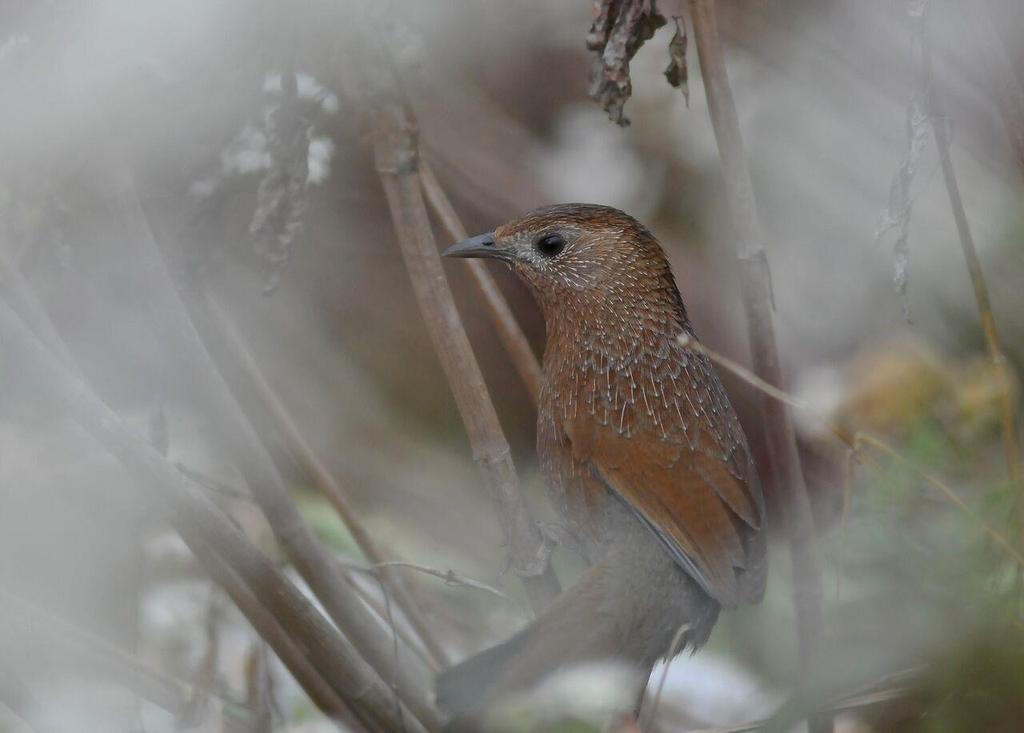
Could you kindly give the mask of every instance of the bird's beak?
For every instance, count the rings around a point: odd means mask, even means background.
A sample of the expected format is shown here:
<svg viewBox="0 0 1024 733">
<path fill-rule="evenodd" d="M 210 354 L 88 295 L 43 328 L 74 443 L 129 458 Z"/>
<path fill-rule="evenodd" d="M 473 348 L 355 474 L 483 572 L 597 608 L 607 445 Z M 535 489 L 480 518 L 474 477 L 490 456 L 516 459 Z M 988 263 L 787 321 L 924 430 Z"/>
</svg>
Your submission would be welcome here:
<svg viewBox="0 0 1024 733">
<path fill-rule="evenodd" d="M 441 255 L 445 257 L 470 258 L 488 258 L 506 260 L 511 260 L 511 253 L 506 249 L 496 245 L 493 232 L 472 237 L 461 241 L 449 247 Z"/>
</svg>

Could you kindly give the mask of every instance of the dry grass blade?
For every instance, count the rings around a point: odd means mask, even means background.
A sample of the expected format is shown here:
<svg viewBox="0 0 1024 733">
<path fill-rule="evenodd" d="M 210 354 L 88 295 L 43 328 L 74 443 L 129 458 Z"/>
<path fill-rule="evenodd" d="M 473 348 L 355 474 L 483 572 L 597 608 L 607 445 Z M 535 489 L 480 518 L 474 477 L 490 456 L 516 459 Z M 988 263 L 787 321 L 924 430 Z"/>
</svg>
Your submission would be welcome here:
<svg viewBox="0 0 1024 733">
<path fill-rule="evenodd" d="M 690 0 L 693 28 L 709 109 L 721 159 L 728 202 L 737 236 L 736 246 L 751 352 L 756 372 L 772 383 L 782 383 L 782 373 L 773 325 L 770 274 L 757 216 L 753 186 L 746 160 L 737 114 L 728 79 L 718 30 L 714 0 Z M 801 663 L 806 673 L 817 657 L 823 632 L 822 589 L 821 571 L 817 559 L 815 527 L 796 447 L 794 431 L 785 404 L 764 396 L 761 401 L 762 420 L 769 451 L 771 481 L 785 502 L 785 518 L 793 568 L 794 600 Z M 832 730 L 832 721 L 827 716 L 809 723 L 813 733 Z"/>
<path fill-rule="evenodd" d="M 413 124 L 405 104 L 394 96 L 394 85 L 389 85 L 375 107 L 373 128 L 376 164 L 387 198 L 400 247 L 422 315 L 462 417 L 474 455 L 484 480 L 497 500 L 511 551 L 512 568 L 522 578 L 532 606 L 538 610 L 545 607 L 559 591 L 558 581 L 548 562 L 549 549 L 533 520 L 520 488 L 508 445 L 479 367 L 471 348 L 445 277 L 423 198 L 418 169 L 418 149 Z"/>
<path fill-rule="evenodd" d="M 542 372 L 539 362 L 495 280 L 482 261 L 467 258 L 466 263 L 503 345 L 525 386 L 534 406 L 538 404 L 542 380 Z M 420 177 L 427 200 L 453 242 L 467 238 L 468 234 L 427 160 L 420 160 Z"/>
<path fill-rule="evenodd" d="M 1024 486 L 1021 482 L 1015 407 L 1016 391 L 996 324 L 987 285 L 970 228 L 951 156 L 947 121 L 940 96 L 933 77 L 927 28 L 927 11 L 918 19 L 922 50 L 921 58 L 928 114 L 936 144 L 944 180 L 957 230 L 959 240 L 972 285 L 989 356 L 1000 382 L 1002 435 L 1009 479 L 1016 494 L 1019 530 L 1024 534 Z"/>
<path fill-rule="evenodd" d="M 369 562 L 380 565 L 386 561 L 385 555 L 349 505 L 346 495 L 332 475 L 316 455 L 304 437 L 283 403 L 266 379 L 252 355 L 246 347 L 233 322 L 215 298 L 208 295 L 206 299 L 208 310 L 227 350 L 230 351 L 274 419 L 291 452 L 310 476 L 316 486 L 331 504 Z M 435 670 L 448 665 L 447 656 L 420 612 L 419 607 L 400 577 L 392 573 L 384 572 L 382 579 L 389 592 L 395 599 L 431 657 L 430 661 Z"/>
</svg>

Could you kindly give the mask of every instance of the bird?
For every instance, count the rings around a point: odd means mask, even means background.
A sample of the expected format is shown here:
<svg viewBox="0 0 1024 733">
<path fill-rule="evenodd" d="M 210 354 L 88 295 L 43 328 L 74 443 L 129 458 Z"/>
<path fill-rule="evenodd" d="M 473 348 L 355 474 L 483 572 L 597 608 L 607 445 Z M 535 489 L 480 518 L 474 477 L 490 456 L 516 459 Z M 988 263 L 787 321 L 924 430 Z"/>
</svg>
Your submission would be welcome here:
<svg viewBox="0 0 1024 733">
<path fill-rule="evenodd" d="M 548 492 L 566 531 L 588 560 L 589 568 L 529 624 L 510 639 L 442 672 L 435 687 L 438 706 L 455 718 L 470 719 L 505 694 L 529 690 L 558 670 L 586 662 L 615 661 L 637 671 L 639 701 L 654 663 L 686 648 L 696 651 L 707 641 L 721 610 L 757 602 L 764 596 L 767 571 L 764 499 L 746 437 L 706 350 L 700 349 L 664 250 L 650 231 L 630 215 L 611 207 L 573 203 L 540 208 L 484 234 L 458 242 L 442 252 L 448 258 L 489 258 L 506 264 L 529 287 L 543 314 L 546 332 L 537 425 L 537 454 Z"/>
</svg>

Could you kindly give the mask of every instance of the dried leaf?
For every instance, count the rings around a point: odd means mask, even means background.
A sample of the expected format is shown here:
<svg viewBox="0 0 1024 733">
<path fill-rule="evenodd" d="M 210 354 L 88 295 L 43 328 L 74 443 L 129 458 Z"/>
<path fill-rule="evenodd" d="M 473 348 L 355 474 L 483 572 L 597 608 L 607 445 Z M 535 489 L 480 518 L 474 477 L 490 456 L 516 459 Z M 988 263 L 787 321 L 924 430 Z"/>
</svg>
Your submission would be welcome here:
<svg viewBox="0 0 1024 733">
<path fill-rule="evenodd" d="M 674 87 L 681 89 L 688 107 L 689 99 L 688 76 L 688 68 L 686 56 L 688 44 L 688 39 L 685 19 L 675 15 L 673 19 L 676 29 L 672 39 L 669 44 L 670 62 L 664 73 L 669 84 Z"/>
<path fill-rule="evenodd" d="M 629 125 L 629 120 L 624 116 L 623 108 L 632 91 L 629 62 L 642 45 L 651 38 L 656 30 L 667 22 L 657 10 L 653 0 L 594 0 L 593 10 L 594 21 L 587 36 L 587 47 L 596 53 L 592 68 L 590 94 L 608 114 L 611 120 L 622 126 Z"/>
</svg>

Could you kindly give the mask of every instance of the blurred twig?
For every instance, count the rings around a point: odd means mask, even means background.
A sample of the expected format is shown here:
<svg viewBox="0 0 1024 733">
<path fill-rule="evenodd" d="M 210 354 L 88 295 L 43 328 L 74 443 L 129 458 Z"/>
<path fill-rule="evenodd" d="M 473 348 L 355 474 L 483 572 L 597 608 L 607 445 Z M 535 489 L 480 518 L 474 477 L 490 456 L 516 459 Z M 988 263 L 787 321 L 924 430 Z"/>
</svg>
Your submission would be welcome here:
<svg viewBox="0 0 1024 733">
<path fill-rule="evenodd" d="M 527 390 L 535 407 L 538 403 L 542 380 L 542 371 L 538 360 L 495 280 L 482 261 L 468 258 L 466 262 L 476 286 L 482 297 L 500 339 Z M 428 202 L 452 241 L 458 241 L 466 238 L 468 234 L 463 224 L 427 161 L 420 160 L 420 179 Z"/>
<path fill-rule="evenodd" d="M 499 589 L 485 583 L 473 579 L 449 569 L 444 571 L 418 564 L 401 561 L 389 561 L 366 568 L 360 568 L 367 572 L 375 573 L 378 568 L 405 568 L 443 580 L 447 585 L 459 586 L 486 592 L 499 598 L 516 608 L 519 612 L 524 613 L 524 609 L 512 598 Z"/>
<path fill-rule="evenodd" d="M 782 373 L 774 331 L 770 274 L 757 216 L 753 187 L 746 159 L 736 110 L 728 80 L 717 24 L 714 0 L 690 0 L 693 27 L 709 110 L 721 158 L 727 196 L 736 238 L 736 248 L 751 352 L 756 372 L 771 384 L 782 384 Z M 822 584 L 816 549 L 816 532 L 795 442 L 795 436 L 785 403 L 762 396 L 761 410 L 773 484 L 784 499 L 784 511 L 793 569 L 793 588 L 800 659 L 805 675 L 817 658 L 823 633 Z M 832 721 L 826 716 L 809 724 L 813 733 L 832 730 Z"/>
<path fill-rule="evenodd" d="M 206 496 L 169 463 L 143 438 L 129 429 L 113 411 L 95 395 L 82 378 L 46 349 L 7 303 L 0 298 L 0 334 L 9 353 L 16 355 L 46 387 L 46 395 L 54 405 L 65 408 L 97 441 L 140 479 L 136 485 L 147 492 L 148 499 L 166 513 L 195 554 L 202 559 L 218 555 L 240 575 L 252 592 L 273 616 L 288 624 L 288 630 L 339 697 L 347 701 L 367 725 L 393 729 L 401 726 L 393 714 L 393 694 L 350 644 L 274 566 Z M 413 718 L 409 730 L 424 730 Z"/>
<path fill-rule="evenodd" d="M 1019 530 L 1024 536 L 1024 487 L 1021 483 L 1015 405 L 1016 391 L 995 321 L 987 286 L 968 221 L 951 157 L 948 124 L 940 95 L 933 77 L 927 24 L 928 14 L 925 10 L 918 19 L 922 50 L 921 60 L 928 114 L 936 144 L 946 187 L 961 246 L 971 281 L 990 359 L 1000 384 L 1002 435 L 1008 475 L 1016 496 Z"/>
<path fill-rule="evenodd" d="M 227 350 L 231 352 L 264 403 L 293 454 L 334 508 L 368 561 L 378 565 L 386 562 L 387 558 L 350 506 L 346 495 L 303 436 L 283 403 L 266 379 L 252 355 L 243 342 L 233 322 L 213 295 L 207 293 L 205 299 L 206 308 Z M 427 650 L 435 670 L 448 665 L 447 656 L 420 612 L 419 607 L 401 578 L 392 573 L 384 572 L 382 579 Z"/>
<path fill-rule="evenodd" d="M 511 552 L 512 567 L 522 579 L 535 611 L 545 607 L 559 591 L 558 581 L 548 562 L 549 549 L 533 520 L 519 485 L 509 447 L 455 305 L 442 268 L 421 188 L 415 123 L 387 68 L 363 58 L 361 63 L 375 67 L 374 72 L 389 79 L 374 78 L 371 83 L 376 84 L 372 126 L 377 169 L 387 197 L 399 243 L 420 309 L 462 417 L 482 477 L 497 499 Z"/>
</svg>

